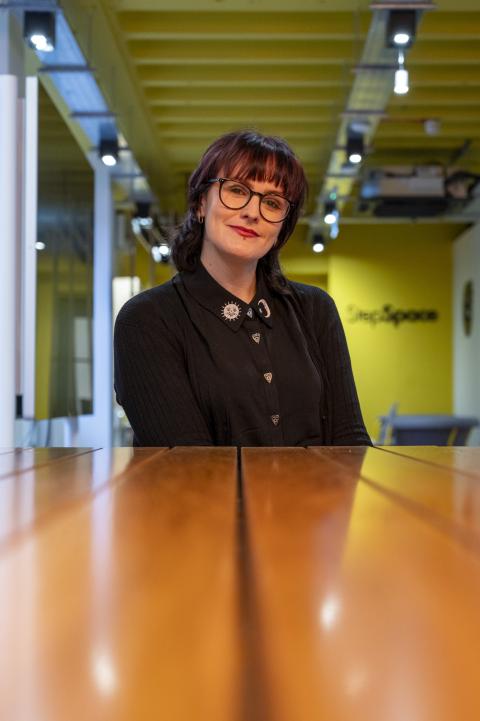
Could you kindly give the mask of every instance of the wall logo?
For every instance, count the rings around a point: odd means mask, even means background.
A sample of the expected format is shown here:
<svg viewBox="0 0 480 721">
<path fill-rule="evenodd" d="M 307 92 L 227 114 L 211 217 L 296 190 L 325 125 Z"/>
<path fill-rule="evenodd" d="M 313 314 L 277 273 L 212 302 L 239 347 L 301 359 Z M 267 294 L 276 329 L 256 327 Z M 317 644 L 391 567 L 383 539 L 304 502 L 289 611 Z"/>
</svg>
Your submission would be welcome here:
<svg viewBox="0 0 480 721">
<path fill-rule="evenodd" d="M 368 323 L 374 327 L 381 323 L 391 324 L 396 327 L 403 323 L 434 322 L 438 320 L 439 316 L 438 311 L 430 309 L 398 309 L 390 304 L 383 305 L 380 309 L 372 310 L 363 310 L 352 304 L 347 307 L 347 323 L 353 323 L 364 322 Z"/>
</svg>

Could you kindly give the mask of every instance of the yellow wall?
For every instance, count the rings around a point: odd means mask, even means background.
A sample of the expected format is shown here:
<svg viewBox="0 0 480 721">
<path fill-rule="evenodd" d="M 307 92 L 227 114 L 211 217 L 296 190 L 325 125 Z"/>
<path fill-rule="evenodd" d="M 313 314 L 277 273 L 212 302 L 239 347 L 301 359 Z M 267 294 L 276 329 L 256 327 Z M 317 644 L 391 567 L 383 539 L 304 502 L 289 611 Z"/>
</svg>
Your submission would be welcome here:
<svg viewBox="0 0 480 721">
<path fill-rule="evenodd" d="M 46 253 L 38 255 L 37 264 L 36 334 L 35 383 L 35 418 L 40 421 L 51 417 L 51 397 L 55 379 L 52 374 L 55 307 L 56 300 L 62 298 L 77 298 L 85 302 L 91 291 L 88 266 L 76 264 L 72 286 L 72 275 L 69 258 L 58 257 L 56 287 L 52 266 L 52 258 Z"/>
<path fill-rule="evenodd" d="M 374 439 L 378 434 L 378 416 L 386 413 L 393 402 L 398 402 L 400 413 L 447 413 L 452 411 L 452 240 L 460 233 L 461 227 L 444 224 L 380 224 L 376 225 L 344 225 L 337 241 L 331 245 L 328 255 L 328 290 L 335 300 L 345 328 L 362 409 L 368 430 Z M 370 312 L 383 307 L 386 302 L 399 309 L 432 309 L 439 312 L 437 322 L 403 322 L 396 327 L 391 323 L 383 323 L 351 322 L 350 305 Z"/>
<path fill-rule="evenodd" d="M 38 421 L 49 417 L 50 399 L 51 362 L 52 350 L 53 320 L 53 287 L 51 277 L 39 272 L 37 279 L 37 302 L 36 325 L 36 354 L 35 377 L 35 416 Z"/>
</svg>

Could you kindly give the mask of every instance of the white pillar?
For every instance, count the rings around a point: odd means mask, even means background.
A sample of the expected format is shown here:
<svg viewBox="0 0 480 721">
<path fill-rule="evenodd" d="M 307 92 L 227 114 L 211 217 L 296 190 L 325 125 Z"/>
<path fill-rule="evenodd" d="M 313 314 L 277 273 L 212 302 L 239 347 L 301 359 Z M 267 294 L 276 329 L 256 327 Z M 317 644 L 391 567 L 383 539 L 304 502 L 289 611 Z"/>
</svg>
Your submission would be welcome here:
<svg viewBox="0 0 480 721">
<path fill-rule="evenodd" d="M 112 320 L 112 254 L 114 209 L 110 174 L 109 169 L 96 157 L 95 162 L 94 244 L 93 320 L 93 396 L 94 414 L 98 421 L 98 438 L 102 439 L 101 445 L 109 448 L 112 444 L 113 385 Z"/>
<path fill-rule="evenodd" d="M 17 79 L 15 75 L 0 74 L 0 250 L 0 446 L 9 447 L 14 445 L 15 400 L 15 327 L 16 223 L 17 205 L 16 201 L 17 181 L 16 149 L 17 145 Z"/>
<path fill-rule="evenodd" d="M 90 160 L 95 172 L 94 223 L 93 331 L 93 415 L 79 417 L 78 439 L 81 445 L 100 447 L 110 447 L 112 443 L 113 399 L 113 361 L 112 342 L 113 338 L 112 319 L 112 257 L 114 212 L 110 173 L 97 156 L 91 155 Z"/>
<path fill-rule="evenodd" d="M 37 253 L 35 245 L 37 238 L 37 189 L 38 167 L 38 79 L 34 76 L 26 77 L 24 112 L 24 147 L 23 180 L 22 276 L 21 301 L 21 390 L 23 401 L 23 417 L 30 419 L 35 418 L 36 323 Z"/>
</svg>

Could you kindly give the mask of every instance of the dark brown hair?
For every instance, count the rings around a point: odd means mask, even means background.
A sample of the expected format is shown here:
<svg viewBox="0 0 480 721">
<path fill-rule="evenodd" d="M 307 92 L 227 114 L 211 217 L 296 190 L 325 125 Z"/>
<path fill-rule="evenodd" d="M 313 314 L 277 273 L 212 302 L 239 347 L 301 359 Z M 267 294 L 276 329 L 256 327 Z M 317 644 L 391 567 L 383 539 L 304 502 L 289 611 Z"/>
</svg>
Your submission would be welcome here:
<svg viewBox="0 0 480 721">
<path fill-rule="evenodd" d="M 274 183 L 282 188 L 285 195 L 293 204 L 289 214 L 283 223 L 275 245 L 266 255 L 259 260 L 259 267 L 263 270 L 267 284 L 271 289 L 281 293 L 289 293 L 287 282 L 281 271 L 278 256 L 279 251 L 293 232 L 305 199 L 308 187 L 303 168 L 286 141 L 277 137 L 263 135 L 253 130 L 245 130 L 226 134 L 214 141 L 205 152 L 198 166 L 189 178 L 188 187 L 188 209 L 182 225 L 179 227 L 172 243 L 172 258 L 177 270 L 193 271 L 197 266 L 202 248 L 203 226 L 198 220 L 197 216 L 202 196 L 209 188 L 209 179 L 216 178 L 221 171 L 228 178 L 233 172 L 238 180 L 254 180 Z"/>
</svg>

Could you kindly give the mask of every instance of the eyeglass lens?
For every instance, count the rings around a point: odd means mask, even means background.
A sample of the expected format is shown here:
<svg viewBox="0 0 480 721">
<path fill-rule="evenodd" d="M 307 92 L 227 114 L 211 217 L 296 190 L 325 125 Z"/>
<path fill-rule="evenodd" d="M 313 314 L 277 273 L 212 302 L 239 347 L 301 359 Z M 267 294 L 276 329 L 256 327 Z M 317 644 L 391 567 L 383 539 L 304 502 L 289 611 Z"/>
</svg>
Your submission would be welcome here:
<svg viewBox="0 0 480 721">
<path fill-rule="evenodd" d="M 251 190 L 246 186 L 239 182 L 231 180 L 224 180 L 220 185 L 220 198 L 224 205 L 231 209 L 241 209 L 247 205 L 252 195 Z M 260 207 L 261 214 L 266 220 L 277 221 L 283 220 L 288 214 L 290 205 L 286 199 L 272 193 L 261 198 Z"/>
</svg>

